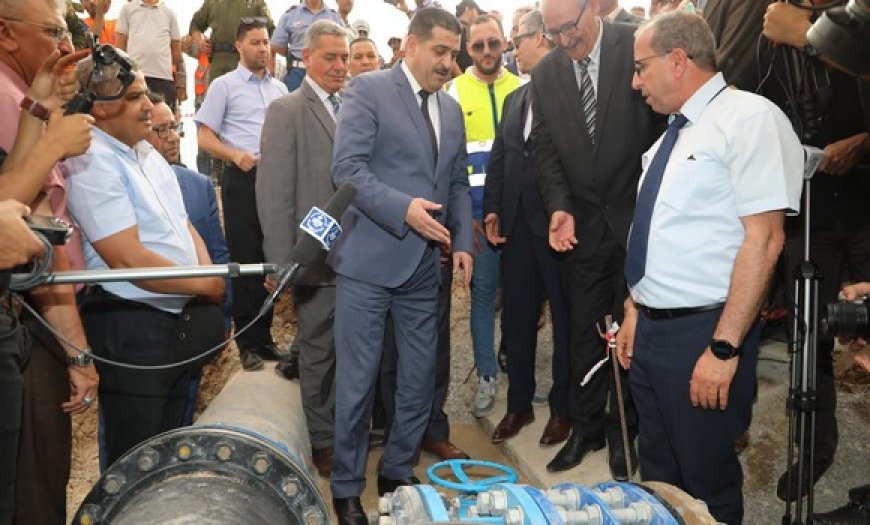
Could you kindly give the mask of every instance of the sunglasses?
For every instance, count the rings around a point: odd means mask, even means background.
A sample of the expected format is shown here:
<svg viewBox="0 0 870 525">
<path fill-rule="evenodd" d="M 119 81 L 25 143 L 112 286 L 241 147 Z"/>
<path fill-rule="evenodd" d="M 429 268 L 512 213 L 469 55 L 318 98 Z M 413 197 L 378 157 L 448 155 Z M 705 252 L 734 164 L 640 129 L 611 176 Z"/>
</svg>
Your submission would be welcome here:
<svg viewBox="0 0 870 525">
<path fill-rule="evenodd" d="M 484 41 L 475 42 L 470 46 L 473 52 L 478 53 L 482 53 L 486 47 L 493 51 L 497 52 L 501 51 L 503 44 L 501 40 L 496 38 L 491 38 L 490 40 Z"/>
<path fill-rule="evenodd" d="M 265 24 L 269 23 L 268 22 L 267 18 L 263 17 L 243 17 L 239 19 L 241 25 Z"/>
</svg>

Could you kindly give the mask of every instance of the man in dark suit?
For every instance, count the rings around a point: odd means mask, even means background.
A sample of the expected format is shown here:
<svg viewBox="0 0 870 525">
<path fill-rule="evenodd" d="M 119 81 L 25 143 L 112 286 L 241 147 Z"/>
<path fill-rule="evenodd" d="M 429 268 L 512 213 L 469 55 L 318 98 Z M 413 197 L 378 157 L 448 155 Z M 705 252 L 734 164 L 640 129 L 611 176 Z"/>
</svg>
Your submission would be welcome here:
<svg viewBox="0 0 870 525">
<path fill-rule="evenodd" d="M 344 86 L 347 73 L 348 43 L 345 30 L 332 21 L 320 20 L 308 27 L 302 54 L 307 73 L 299 89 L 273 102 L 268 108 L 262 132 L 259 174 L 256 183 L 257 208 L 264 235 L 263 248 L 267 261 L 280 264 L 290 264 L 292 249 L 298 236 L 298 227 L 311 207 L 324 205 L 334 193 L 331 171 L 336 116 L 340 105 L 339 92 Z M 311 443 L 314 463 L 321 476 L 329 477 L 333 454 L 335 348 L 333 334 L 335 303 L 335 275 L 324 261 L 306 268 L 292 290 L 299 329 L 294 344 L 299 350 L 299 375 L 302 402 Z"/>
<path fill-rule="evenodd" d="M 331 478 L 334 506 L 340 523 L 367 524 L 359 498 L 365 482 L 365 463 L 373 396 L 382 350 L 386 314 L 393 318 L 398 354 L 396 409 L 378 480 L 378 493 L 392 492 L 398 485 L 418 483 L 410 467 L 420 445 L 432 405 L 437 333 L 436 324 L 440 245 L 451 250 L 455 271 L 463 271 L 466 287 L 472 272 L 471 212 L 462 115 L 457 103 L 439 90 L 448 79 L 460 44 L 460 25 L 454 17 L 442 9 L 419 9 L 410 23 L 404 63 L 388 71 L 373 72 L 356 77 L 347 91 L 338 122 L 332 176 L 335 183 L 351 182 L 359 191 L 353 204 L 341 219 L 343 233 L 327 258 L 336 273 L 336 400 L 335 453 Z"/>
<path fill-rule="evenodd" d="M 549 244 L 555 251 L 567 253 L 564 268 L 569 288 L 572 334 L 570 351 L 572 384 L 569 411 L 574 423 L 571 437 L 547 468 L 554 472 L 578 466 L 586 452 L 603 448 L 607 438 L 611 471 L 615 479 L 626 479 L 628 474 L 616 409 L 615 393 L 606 367 L 591 376 L 590 381 L 581 387 L 582 379 L 604 355 L 604 342 L 599 338 L 596 327 L 608 313 L 620 320 L 626 287 L 622 270 L 629 226 L 632 220 L 641 156 L 653 141 L 649 110 L 631 86 L 633 71 L 633 27 L 599 20 L 599 0 L 543 0 L 541 8 L 547 36 L 559 46 L 539 63 L 531 82 L 534 116 L 532 136 L 538 184 L 549 216 Z M 622 382 L 630 440 L 636 433 L 637 417 L 628 395 L 627 383 Z M 612 409 L 605 414 L 609 391 Z"/>
<path fill-rule="evenodd" d="M 522 427 L 534 421 L 532 405 L 535 388 L 534 375 L 538 317 L 544 292 L 549 300 L 553 323 L 553 385 L 549 395 L 550 417 L 540 441 L 541 445 L 553 445 L 567 440 L 571 427 L 568 415 L 569 362 L 568 357 L 569 328 L 567 294 L 559 269 L 560 255 L 551 250 L 548 244 L 548 218 L 535 180 L 530 137 L 532 114 L 529 84 L 525 84 L 506 97 L 502 113 L 503 117 L 490 154 L 484 193 L 484 212 L 487 240 L 494 245 L 503 245 L 502 261 L 504 305 L 502 323 L 508 361 L 508 411 L 492 434 L 492 442 L 499 443 L 516 435 Z M 541 59 L 549 53 L 554 44 L 543 36 L 543 20 L 539 11 L 533 10 L 520 20 L 514 41 L 514 51 L 520 71 L 528 75 Z"/>
</svg>

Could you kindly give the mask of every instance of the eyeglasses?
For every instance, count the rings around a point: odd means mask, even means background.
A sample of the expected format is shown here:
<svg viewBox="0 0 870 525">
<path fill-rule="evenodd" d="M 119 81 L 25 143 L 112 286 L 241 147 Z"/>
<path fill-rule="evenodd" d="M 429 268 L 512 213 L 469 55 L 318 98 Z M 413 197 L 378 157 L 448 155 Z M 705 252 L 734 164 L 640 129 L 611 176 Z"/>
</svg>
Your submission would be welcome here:
<svg viewBox="0 0 870 525">
<path fill-rule="evenodd" d="M 12 17 L 0 17 L 0 19 L 28 24 L 41 28 L 42 32 L 50 36 L 59 43 L 71 37 L 71 32 L 65 27 L 48 24 L 45 24 Z"/>
<path fill-rule="evenodd" d="M 582 7 L 578 16 L 573 23 L 566 23 L 555 29 L 545 29 L 545 35 L 547 39 L 553 42 L 556 42 L 560 36 L 564 36 L 569 37 L 575 35 L 578 29 L 577 26 L 584 13 L 589 2 L 587 0 Z"/>
<path fill-rule="evenodd" d="M 489 40 L 476 42 L 470 45 L 473 52 L 478 53 L 482 53 L 487 46 L 491 50 L 497 52 L 501 51 L 503 43 L 502 40 L 495 38 L 490 38 Z"/>
<path fill-rule="evenodd" d="M 512 40 L 513 45 L 514 49 L 519 47 L 523 39 L 536 35 L 537 33 L 536 31 L 533 31 L 515 35 Z"/>
<path fill-rule="evenodd" d="M 243 17 L 239 19 L 241 25 L 245 25 L 262 24 L 267 25 L 268 21 L 266 17 Z"/>
<path fill-rule="evenodd" d="M 152 127 L 152 131 L 156 133 L 159 138 L 165 140 L 170 138 L 170 133 L 174 131 L 180 137 L 184 138 L 183 125 L 182 121 L 177 123 L 170 123 L 155 127 Z"/>
<path fill-rule="evenodd" d="M 668 55 L 675 50 L 671 50 L 666 52 L 652 55 L 639 59 L 634 62 L 634 73 L 639 76 L 642 75 L 647 66 L 646 62 L 655 58 L 663 57 Z M 693 56 L 688 54 L 686 55 L 689 60 L 693 60 Z"/>
</svg>

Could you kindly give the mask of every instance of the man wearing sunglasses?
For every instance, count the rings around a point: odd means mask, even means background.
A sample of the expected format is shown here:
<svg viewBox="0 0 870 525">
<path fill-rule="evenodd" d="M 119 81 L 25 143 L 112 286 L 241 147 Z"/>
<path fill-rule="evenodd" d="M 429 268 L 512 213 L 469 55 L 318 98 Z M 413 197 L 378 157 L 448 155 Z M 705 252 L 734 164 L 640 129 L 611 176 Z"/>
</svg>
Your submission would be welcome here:
<svg viewBox="0 0 870 525">
<path fill-rule="evenodd" d="M 497 366 L 495 357 L 494 338 L 495 303 L 499 279 L 500 250 L 488 243 L 483 230 L 483 191 L 486 165 L 499 122 L 505 97 L 520 85 L 520 79 L 502 66 L 502 51 L 506 47 L 501 24 L 488 14 L 474 19 L 468 29 L 467 49 L 474 65 L 454 79 L 447 92 L 460 103 L 464 116 L 474 222 L 476 256 L 471 295 L 471 330 L 475 362 L 478 376 L 478 385 L 473 406 L 473 414 L 477 417 L 484 417 L 492 411 L 495 403 Z"/>
<path fill-rule="evenodd" d="M 615 479 L 629 477 L 617 409 L 615 379 L 606 367 L 596 372 L 585 386 L 580 386 L 584 377 L 603 356 L 603 343 L 595 327 L 610 313 L 620 322 L 626 288 L 622 270 L 628 231 L 633 213 L 641 155 L 654 140 L 650 111 L 631 86 L 633 71 L 633 27 L 600 20 L 600 0 L 543 0 L 541 7 L 547 37 L 556 44 L 556 49 L 539 63 L 531 80 L 534 116 L 533 143 L 538 182 L 549 218 L 549 242 L 552 249 L 565 254 L 563 268 L 570 292 L 572 337 L 569 351 L 572 381 L 569 414 L 573 420 L 572 436 L 547 467 L 550 471 L 563 471 L 580 464 L 585 454 L 609 445 L 609 465 Z M 630 441 L 636 433 L 637 418 L 623 377 L 622 386 Z M 636 455 L 632 444 L 629 453 L 633 460 Z"/>
</svg>

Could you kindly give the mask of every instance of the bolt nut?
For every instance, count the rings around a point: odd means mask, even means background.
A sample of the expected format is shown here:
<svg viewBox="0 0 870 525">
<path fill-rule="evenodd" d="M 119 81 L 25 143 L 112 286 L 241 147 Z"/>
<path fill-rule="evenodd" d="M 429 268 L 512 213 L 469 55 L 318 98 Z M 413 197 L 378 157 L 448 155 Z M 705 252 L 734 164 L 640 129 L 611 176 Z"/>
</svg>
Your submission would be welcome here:
<svg viewBox="0 0 870 525">
<path fill-rule="evenodd" d="M 140 453 L 137 462 L 137 467 L 142 472 L 148 472 L 154 469 L 159 464 L 160 456 L 156 450 L 150 448 L 146 448 Z"/>
<path fill-rule="evenodd" d="M 268 457 L 265 453 L 259 452 L 252 457 L 250 465 L 254 472 L 260 475 L 264 475 L 269 470 L 271 463 Z"/>
<path fill-rule="evenodd" d="M 113 473 L 107 475 L 103 482 L 103 490 L 107 493 L 111 495 L 117 495 L 125 483 L 125 478 L 123 474 L 117 473 Z"/>
<path fill-rule="evenodd" d="M 194 445 L 189 441 L 185 440 L 180 442 L 179 442 L 176 448 L 176 454 L 179 459 L 183 461 L 187 461 L 193 456 L 194 450 Z"/>
<path fill-rule="evenodd" d="M 286 479 L 282 484 L 282 490 L 286 496 L 291 497 L 295 497 L 299 492 L 299 485 L 295 480 L 291 479 Z"/>
<path fill-rule="evenodd" d="M 233 455 L 233 449 L 231 445 L 224 442 L 220 442 L 217 446 L 215 450 L 215 454 L 218 459 L 223 462 L 229 461 Z"/>
<path fill-rule="evenodd" d="M 523 525 L 524 521 L 524 514 L 520 508 L 511 508 L 506 511 L 503 516 L 504 522 L 505 525 Z"/>
</svg>

